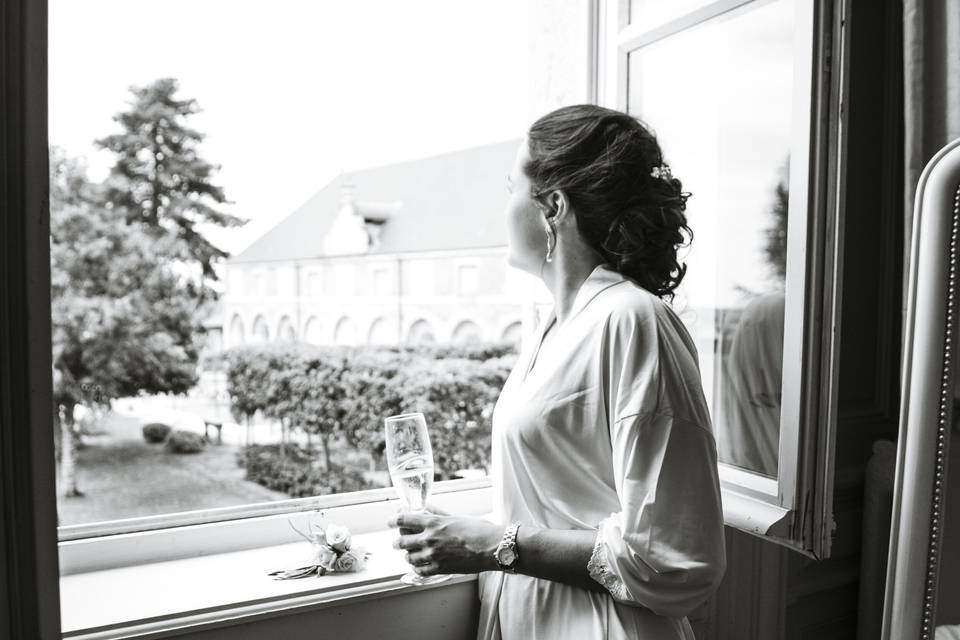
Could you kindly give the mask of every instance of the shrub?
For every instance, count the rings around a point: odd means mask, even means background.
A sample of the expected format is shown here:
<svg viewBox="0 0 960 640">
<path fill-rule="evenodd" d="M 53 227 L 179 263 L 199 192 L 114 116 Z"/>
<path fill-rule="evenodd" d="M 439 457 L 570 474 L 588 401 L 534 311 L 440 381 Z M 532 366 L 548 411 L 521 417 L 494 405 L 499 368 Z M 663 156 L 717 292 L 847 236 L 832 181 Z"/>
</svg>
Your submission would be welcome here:
<svg viewBox="0 0 960 640">
<path fill-rule="evenodd" d="M 428 421 L 438 474 L 445 479 L 460 470 L 489 467 L 491 415 L 496 399 L 517 357 L 514 346 L 508 343 L 488 343 L 469 345 L 435 345 L 346 348 L 293 345 L 236 349 L 227 354 L 227 374 L 233 414 L 244 417 L 258 413 L 281 421 L 283 428 L 317 436 L 326 453 L 331 438 L 343 438 L 350 446 L 368 453 L 375 462 L 380 461 L 384 448 L 383 417 L 410 411 L 422 411 Z M 289 487 L 316 482 L 334 492 L 339 479 L 289 480 Z M 305 496 L 324 492 L 307 488 Z"/>
<path fill-rule="evenodd" d="M 172 428 L 168 425 L 161 423 L 148 423 L 143 426 L 142 429 L 143 436 L 146 442 L 155 444 L 164 442 L 172 431 Z"/>
<path fill-rule="evenodd" d="M 179 430 L 171 433 L 166 442 L 166 451 L 177 454 L 192 453 L 197 453 L 203 450 L 205 442 L 201 435 L 192 432 Z"/>
<path fill-rule="evenodd" d="M 285 455 L 280 454 L 280 444 L 245 446 L 237 455 L 237 464 L 245 469 L 245 478 L 273 490 L 282 492 L 295 498 L 356 491 L 376 487 L 365 479 L 360 471 L 332 464 L 328 471 L 318 466 L 323 456 L 319 450 L 305 448 L 288 442 L 285 446 Z"/>
</svg>

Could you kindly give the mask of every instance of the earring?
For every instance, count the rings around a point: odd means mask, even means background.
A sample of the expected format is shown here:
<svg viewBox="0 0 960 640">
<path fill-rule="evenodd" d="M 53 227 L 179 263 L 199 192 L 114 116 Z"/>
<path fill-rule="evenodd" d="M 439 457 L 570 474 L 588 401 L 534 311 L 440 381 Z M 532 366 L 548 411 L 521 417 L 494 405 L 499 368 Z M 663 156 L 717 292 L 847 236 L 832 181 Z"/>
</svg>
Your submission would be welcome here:
<svg viewBox="0 0 960 640">
<path fill-rule="evenodd" d="M 548 221 L 546 224 L 547 243 L 546 262 L 548 263 L 552 262 L 553 252 L 556 245 L 556 231 Z"/>
</svg>

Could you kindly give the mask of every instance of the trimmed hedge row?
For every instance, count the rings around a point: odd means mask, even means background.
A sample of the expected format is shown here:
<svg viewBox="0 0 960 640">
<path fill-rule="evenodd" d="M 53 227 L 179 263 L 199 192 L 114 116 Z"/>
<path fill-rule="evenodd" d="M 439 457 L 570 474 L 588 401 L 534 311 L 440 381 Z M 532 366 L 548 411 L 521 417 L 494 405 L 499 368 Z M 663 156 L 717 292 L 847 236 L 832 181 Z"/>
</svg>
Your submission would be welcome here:
<svg viewBox="0 0 960 640">
<path fill-rule="evenodd" d="M 494 404 L 515 359 L 513 344 L 497 343 L 465 346 L 371 347 L 353 348 L 298 345 L 277 345 L 229 350 L 224 356 L 232 411 L 238 419 L 259 413 L 281 421 L 289 428 L 318 436 L 325 465 L 329 467 L 329 443 L 334 437 L 379 459 L 384 450 L 383 417 L 413 411 L 423 412 L 429 427 L 437 474 L 443 479 L 462 469 L 489 467 L 490 420 Z"/>
<path fill-rule="evenodd" d="M 318 465 L 320 454 L 319 450 L 303 448 L 298 445 L 286 444 L 282 453 L 278 444 L 268 445 L 249 445 L 237 453 L 238 464 L 244 468 L 246 479 L 296 498 L 362 490 L 375 487 L 375 485 L 366 481 L 360 472 L 334 464 L 328 469 L 324 469 Z"/>
</svg>

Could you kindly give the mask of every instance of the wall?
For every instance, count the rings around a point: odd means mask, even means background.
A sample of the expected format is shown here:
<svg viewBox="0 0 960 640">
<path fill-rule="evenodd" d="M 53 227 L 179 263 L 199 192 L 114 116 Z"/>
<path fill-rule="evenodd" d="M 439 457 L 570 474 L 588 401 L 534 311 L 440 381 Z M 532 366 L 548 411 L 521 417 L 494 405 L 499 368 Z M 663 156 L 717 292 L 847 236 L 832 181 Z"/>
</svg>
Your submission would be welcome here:
<svg viewBox="0 0 960 640">
<path fill-rule="evenodd" d="M 316 640 L 326 638 L 340 640 L 475 640 L 479 607 L 475 580 L 437 588 L 425 588 L 403 591 L 401 595 L 389 595 L 344 606 L 329 606 L 296 613 L 287 613 L 177 636 L 183 640 L 261 640 L 269 638 L 282 638 L 286 640 Z"/>
</svg>

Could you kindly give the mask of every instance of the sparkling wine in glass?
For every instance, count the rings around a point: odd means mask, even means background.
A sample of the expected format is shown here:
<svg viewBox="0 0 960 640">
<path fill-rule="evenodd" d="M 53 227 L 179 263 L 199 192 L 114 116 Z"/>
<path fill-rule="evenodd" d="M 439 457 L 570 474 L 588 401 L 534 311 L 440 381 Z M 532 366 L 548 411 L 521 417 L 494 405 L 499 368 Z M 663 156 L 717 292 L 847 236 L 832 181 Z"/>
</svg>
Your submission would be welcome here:
<svg viewBox="0 0 960 640">
<path fill-rule="evenodd" d="M 432 450 L 423 413 L 408 413 L 385 418 L 385 435 L 387 460 L 391 479 L 404 506 L 409 510 L 423 512 L 432 489 L 434 468 Z M 450 575 L 421 576 L 412 571 L 400 577 L 403 583 L 413 585 L 424 585 L 437 583 L 448 579 Z M 417 533 L 401 527 L 400 532 L 404 534 Z"/>
</svg>

